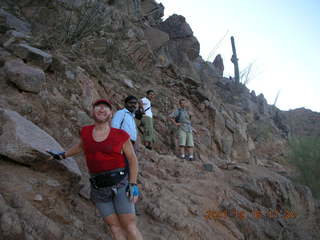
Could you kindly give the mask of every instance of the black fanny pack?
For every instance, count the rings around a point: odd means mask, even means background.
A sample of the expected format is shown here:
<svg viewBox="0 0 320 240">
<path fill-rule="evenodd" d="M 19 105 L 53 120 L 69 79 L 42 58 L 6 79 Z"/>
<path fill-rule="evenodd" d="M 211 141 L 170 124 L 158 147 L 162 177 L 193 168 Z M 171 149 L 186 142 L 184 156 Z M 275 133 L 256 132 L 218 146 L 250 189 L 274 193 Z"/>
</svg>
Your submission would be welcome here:
<svg viewBox="0 0 320 240">
<path fill-rule="evenodd" d="M 119 169 L 106 172 L 99 174 L 90 178 L 90 181 L 93 187 L 96 189 L 113 186 L 121 182 L 126 176 L 128 172 L 127 169 L 123 168 L 125 169 Z"/>
</svg>

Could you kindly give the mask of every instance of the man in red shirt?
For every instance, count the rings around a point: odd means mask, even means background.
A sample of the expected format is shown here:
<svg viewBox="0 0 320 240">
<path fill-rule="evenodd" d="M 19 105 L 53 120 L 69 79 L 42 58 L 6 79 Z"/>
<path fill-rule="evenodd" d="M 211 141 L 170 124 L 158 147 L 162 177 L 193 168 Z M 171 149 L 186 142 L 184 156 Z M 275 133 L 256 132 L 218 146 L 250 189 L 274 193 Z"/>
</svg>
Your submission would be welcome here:
<svg viewBox="0 0 320 240">
<path fill-rule="evenodd" d="M 105 222 L 110 228 L 114 240 L 124 240 L 128 239 L 137 240 L 142 240 L 143 238 L 136 225 L 135 209 L 134 205 L 138 199 L 139 192 L 137 184 L 138 168 L 138 162 L 129 135 L 124 131 L 120 129 L 111 128 L 110 123 L 112 116 L 112 107 L 109 101 L 105 99 L 99 99 L 93 105 L 92 116 L 95 122 L 94 125 L 85 126 L 81 130 L 81 141 L 64 153 L 51 153 L 55 159 L 60 160 L 70 157 L 79 153 L 84 152 L 85 154 L 87 166 L 91 176 L 90 180 L 91 184 L 91 198 L 94 202 Z"/>
</svg>

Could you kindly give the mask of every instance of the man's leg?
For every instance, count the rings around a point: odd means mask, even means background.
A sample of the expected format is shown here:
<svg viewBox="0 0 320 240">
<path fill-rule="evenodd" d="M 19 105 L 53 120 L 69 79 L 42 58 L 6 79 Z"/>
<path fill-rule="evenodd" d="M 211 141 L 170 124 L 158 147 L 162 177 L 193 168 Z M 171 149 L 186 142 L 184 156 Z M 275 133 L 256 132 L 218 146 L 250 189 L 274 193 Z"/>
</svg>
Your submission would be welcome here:
<svg viewBox="0 0 320 240">
<path fill-rule="evenodd" d="M 194 158 L 193 153 L 193 147 L 187 147 L 188 157 L 191 162 Z"/>
<path fill-rule="evenodd" d="M 180 158 L 184 159 L 185 157 L 185 146 L 179 146 L 180 154 Z"/>
<path fill-rule="evenodd" d="M 186 140 L 186 132 L 180 129 L 178 131 L 178 138 L 180 151 L 180 155 L 179 157 L 183 159 L 185 158 L 185 154 Z"/>
<path fill-rule="evenodd" d="M 120 221 L 117 215 L 115 214 L 113 214 L 104 218 L 104 222 L 109 226 L 112 236 L 113 239 L 116 240 L 125 240 L 127 239 L 126 236 L 125 232 L 124 232 L 120 223 Z"/>
<path fill-rule="evenodd" d="M 120 214 L 119 216 L 120 222 L 123 228 L 126 232 L 128 237 L 128 240 L 143 240 L 143 238 L 136 224 L 136 216 L 133 214 Z"/>
<path fill-rule="evenodd" d="M 153 125 L 152 118 L 148 117 L 149 116 L 144 116 L 142 120 L 143 122 L 144 128 L 144 132 L 143 136 L 144 144 L 147 148 L 151 150 L 152 149 L 153 133 Z"/>
<path fill-rule="evenodd" d="M 186 135 L 186 144 L 188 155 L 188 160 L 193 161 L 194 159 L 194 154 L 193 156 L 194 150 L 193 152 L 194 148 L 194 145 L 193 136 L 192 132 L 188 132 Z"/>
</svg>

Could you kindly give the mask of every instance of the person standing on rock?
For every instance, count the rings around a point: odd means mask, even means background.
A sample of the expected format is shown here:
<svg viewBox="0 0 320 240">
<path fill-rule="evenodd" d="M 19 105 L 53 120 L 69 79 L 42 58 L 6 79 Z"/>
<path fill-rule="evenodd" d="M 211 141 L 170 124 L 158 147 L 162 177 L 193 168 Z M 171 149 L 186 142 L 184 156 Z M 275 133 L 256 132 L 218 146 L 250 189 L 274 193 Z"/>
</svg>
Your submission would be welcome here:
<svg viewBox="0 0 320 240">
<path fill-rule="evenodd" d="M 153 123 L 153 116 L 151 102 L 154 98 L 155 94 L 153 90 L 148 90 L 146 93 L 146 97 L 142 98 L 141 101 L 143 108 L 145 114 L 144 115 L 141 121 L 141 125 L 143 128 L 143 140 L 144 144 L 148 149 L 152 150 L 152 146 L 155 140 L 154 128 Z"/>
<path fill-rule="evenodd" d="M 125 100 L 125 108 L 122 109 L 117 111 L 114 115 L 112 120 L 111 125 L 114 128 L 121 129 L 125 131 L 129 134 L 132 145 L 136 145 L 135 144 L 137 140 L 137 128 L 135 120 L 135 112 L 137 108 L 138 103 L 138 99 L 134 96 L 128 96 Z"/>
<path fill-rule="evenodd" d="M 180 153 L 180 158 L 182 159 L 186 159 L 192 161 L 194 160 L 193 151 L 194 146 L 193 135 L 193 131 L 195 131 L 192 126 L 191 123 L 191 118 L 192 114 L 191 113 L 187 108 L 187 101 L 184 99 L 180 99 L 179 102 L 179 109 L 173 112 L 169 115 L 169 119 L 174 125 L 178 127 L 178 141 Z"/>
<path fill-rule="evenodd" d="M 112 107 L 109 101 L 105 99 L 100 99 L 93 103 L 92 116 L 95 121 L 93 125 L 84 126 L 81 130 L 81 137 L 80 142 L 72 147 L 68 151 L 61 153 L 48 152 L 57 160 L 61 160 L 79 153 L 84 152 L 88 169 L 90 174 L 91 192 L 91 197 L 104 221 L 110 228 L 114 240 L 142 240 L 143 238 L 136 225 L 135 204 L 138 199 L 139 191 L 137 184 L 138 168 L 138 162 L 128 133 L 120 129 L 110 127 L 110 123 L 112 116 Z M 127 157 L 127 164 L 125 159 Z"/>
</svg>

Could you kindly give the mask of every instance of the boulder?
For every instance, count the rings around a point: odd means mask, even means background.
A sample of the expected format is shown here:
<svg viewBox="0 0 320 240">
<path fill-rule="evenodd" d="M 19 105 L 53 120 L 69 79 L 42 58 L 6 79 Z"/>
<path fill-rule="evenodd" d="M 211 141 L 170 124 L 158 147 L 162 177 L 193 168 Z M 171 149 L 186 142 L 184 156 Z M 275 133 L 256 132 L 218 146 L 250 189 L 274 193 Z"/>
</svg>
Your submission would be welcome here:
<svg viewBox="0 0 320 240">
<path fill-rule="evenodd" d="M 52 149 L 59 152 L 64 150 L 58 142 L 44 131 L 30 121 L 26 119 L 16 112 L 6 109 L 0 108 L 0 121 L 1 125 L 0 132 L 0 154 L 10 159 L 11 160 L 25 165 L 34 166 L 41 163 L 45 163 L 45 160 L 49 159 L 49 156 L 45 150 Z M 73 158 L 69 158 L 59 162 L 68 173 L 75 177 L 80 177 L 81 173 L 77 164 Z"/>
<path fill-rule="evenodd" d="M 2 9 L 0 9 L 0 19 L 3 19 L 1 20 L 0 21 L 0 32 L 6 32 L 7 30 L 14 29 L 14 30 L 28 34 L 32 33 L 31 32 L 31 24 L 18 18 Z"/>
<path fill-rule="evenodd" d="M 258 95 L 257 98 L 258 106 L 260 115 L 261 114 L 267 114 L 268 110 L 268 104 L 263 94 L 262 93 Z"/>
<path fill-rule="evenodd" d="M 32 47 L 27 44 L 21 43 L 19 44 L 15 44 L 11 46 L 10 45 L 10 50 L 17 56 L 39 67 L 44 70 L 47 70 L 48 68 L 52 63 L 52 55 L 49 54 L 37 48 Z"/>
<path fill-rule="evenodd" d="M 218 73 L 218 75 L 222 77 L 223 75 L 224 67 L 223 60 L 220 54 L 218 54 L 215 58 L 213 62 L 213 66 L 214 66 Z"/>
<path fill-rule="evenodd" d="M 21 90 L 24 91 L 35 93 L 39 93 L 43 84 L 44 83 L 46 78 L 44 72 L 40 69 L 26 65 L 23 61 L 19 60 L 10 60 L 6 62 L 5 61 L 4 70 L 5 72 L 9 81 L 15 84 L 16 87 Z"/>
<path fill-rule="evenodd" d="M 157 26 L 158 29 L 169 34 L 170 39 L 176 39 L 192 37 L 193 36 L 193 32 L 190 26 L 186 21 L 184 17 L 180 15 L 175 14 L 171 16 L 167 19 L 167 20 Z"/>
</svg>

